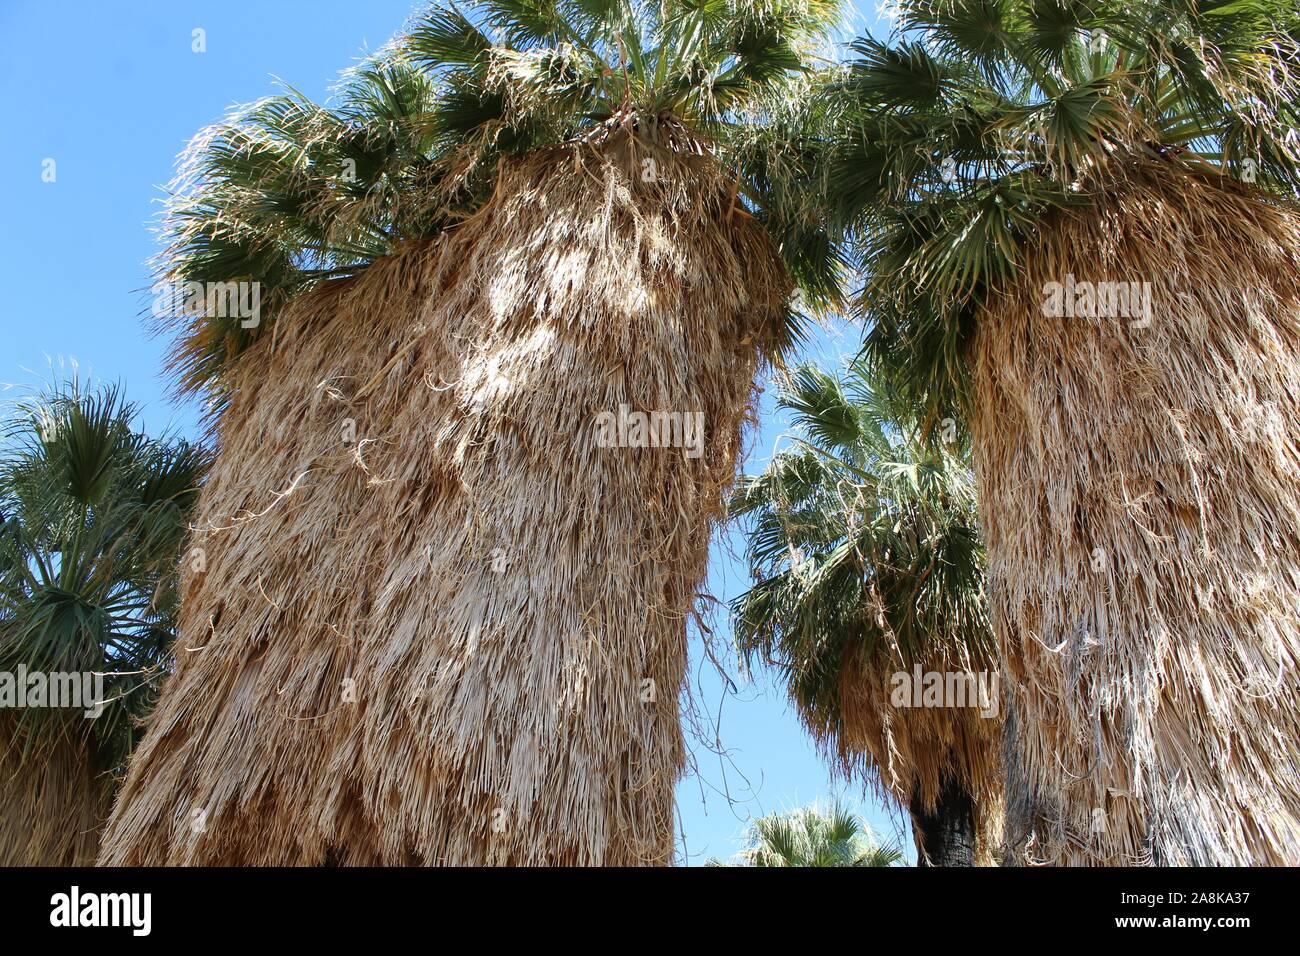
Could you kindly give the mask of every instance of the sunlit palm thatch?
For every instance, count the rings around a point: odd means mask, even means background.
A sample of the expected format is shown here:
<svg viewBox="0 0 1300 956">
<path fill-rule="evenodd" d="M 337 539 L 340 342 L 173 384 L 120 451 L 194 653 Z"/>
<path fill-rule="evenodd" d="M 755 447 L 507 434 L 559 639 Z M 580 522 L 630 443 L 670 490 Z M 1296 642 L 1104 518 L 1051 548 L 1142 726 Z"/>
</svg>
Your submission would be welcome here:
<svg viewBox="0 0 1300 956">
<path fill-rule="evenodd" d="M 853 104 L 826 168 L 826 192 L 858 239 L 867 280 L 862 302 L 873 320 L 867 351 L 892 389 L 927 409 L 931 428 L 948 415 L 971 423 L 994 620 L 1018 725 L 1019 760 L 1041 813 L 1036 854 L 1054 863 L 1300 863 L 1300 709 L 1296 697 L 1300 460 L 1300 220 L 1294 204 L 1300 173 L 1300 11 L 1291 0 L 901 0 L 897 34 L 886 43 L 864 38 L 835 90 Z M 1059 291 L 1069 283 L 1138 283 L 1137 307 L 1126 309 L 1112 289 L 1079 286 L 1064 315 Z"/>
<path fill-rule="evenodd" d="M 798 369 L 778 397 L 777 407 L 793 412 L 794 445 L 778 454 L 761 474 L 743 479 L 732 500 L 731 513 L 746 523 L 753 588 L 732 603 L 736 640 L 749 661 L 776 665 L 804 723 L 822 747 L 836 758 L 846 773 L 872 782 L 910 813 L 920 861 L 946 865 L 994 862 L 1001 833 L 1000 729 L 995 662 L 983 593 L 983 550 L 977 532 L 971 475 L 957 448 L 928 447 L 919 441 L 915 420 L 874 386 L 861 363 L 852 363 L 841 377 L 808 365 Z M 911 678 L 915 666 L 923 673 L 981 675 L 988 698 L 946 702 L 938 707 L 900 706 L 894 695 L 898 673 Z"/>
<path fill-rule="evenodd" d="M 737 865 L 752 867 L 891 867 L 901 862 L 904 856 L 898 847 L 878 844 L 870 828 L 856 815 L 836 803 L 826 810 L 813 806 L 786 813 L 775 813 L 754 820 L 747 834 L 747 848 L 740 853 Z M 729 864 L 711 858 L 706 865 L 724 866 Z"/>
<path fill-rule="evenodd" d="M 796 278 L 811 302 L 833 295 L 838 263 L 825 235 L 779 202 L 790 156 L 768 152 L 767 115 L 796 88 L 839 8 L 825 2 L 494 2 L 434 9 L 375 61 L 348 75 L 330 111 L 291 95 L 255 105 L 199 139 L 173 204 L 161 277 L 172 282 L 258 280 L 267 287 L 258 324 L 206 314 L 191 319 L 174 356 L 182 386 L 214 397 L 220 458 L 200 505 L 207 570 L 184 581 L 181 654 L 113 813 L 102 858 L 109 863 L 654 864 L 672 854 L 672 792 L 684 758 L 677 704 L 684 673 L 687 616 L 704 571 L 710 523 L 721 515 L 757 367 L 788 344 L 799 323 L 788 302 Z M 620 409 L 703 415 L 702 449 L 597 447 L 596 421 Z"/>
<path fill-rule="evenodd" d="M 151 703 L 169 654 L 176 614 L 176 567 L 187 516 L 208 459 L 202 449 L 185 441 L 151 439 L 135 430 L 136 411 L 114 387 L 90 388 L 73 381 L 16 402 L 5 421 L 0 442 L 0 672 L 15 679 L 19 673 L 50 675 L 103 675 L 100 713 L 83 697 L 78 707 L 43 707 L 0 709 L 0 865 L 88 865 L 96 857 L 99 831 L 110 808 L 114 774 L 120 771 L 136 735 L 135 722 Z"/>
</svg>

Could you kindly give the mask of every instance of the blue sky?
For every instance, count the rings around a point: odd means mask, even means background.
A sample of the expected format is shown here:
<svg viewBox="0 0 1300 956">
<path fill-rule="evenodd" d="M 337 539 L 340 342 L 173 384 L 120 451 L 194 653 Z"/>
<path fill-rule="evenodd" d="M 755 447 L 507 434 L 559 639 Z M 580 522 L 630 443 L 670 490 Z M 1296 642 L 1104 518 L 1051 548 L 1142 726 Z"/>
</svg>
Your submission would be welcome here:
<svg viewBox="0 0 1300 956">
<path fill-rule="evenodd" d="M 221 117 L 230 106 L 272 93 L 276 77 L 322 99 L 338 71 L 386 42 L 418 6 L 416 0 L 258 0 L 134 0 L 127 4 L 6 0 L 0 6 L 0 85 L 21 92 L 9 100 L 6 143 L 0 157 L 0 284 L 11 298 L 0 319 L 0 385 L 23 387 L 49 380 L 51 363 L 121 383 L 142 408 L 145 428 L 195 434 L 199 407 L 170 401 L 161 363 L 168 342 L 148 335 L 142 317 L 149 303 L 149 257 L 158 251 L 151 226 L 176 155 L 199 128 Z M 836 785 L 779 690 L 761 676 L 752 685 L 734 674 L 734 660 L 723 658 L 737 679 L 738 694 L 729 694 L 696 640 L 692 645 L 691 681 L 701 726 L 717 733 L 724 756 L 695 740 L 691 751 L 696 769 L 679 786 L 679 813 L 690 862 L 736 853 L 748 817 L 840 796 L 863 811 L 877 832 L 911 846 L 902 823 L 859 787 Z M 724 602 L 747 586 L 743 568 L 734 558 L 743 544 L 734 537 L 714 543 L 709 591 Z M 858 332 L 851 328 L 826 330 L 809 343 L 805 355 L 830 364 L 856 349 Z M 782 433 L 767 394 L 748 466 L 761 467 Z M 206 53 L 192 51 L 192 30 L 205 30 Z M 728 637 L 724 618 L 716 645 L 725 653 Z M 41 180 L 48 159 L 54 160 L 54 182 Z M 860 19 L 878 31 L 873 14 Z"/>
</svg>

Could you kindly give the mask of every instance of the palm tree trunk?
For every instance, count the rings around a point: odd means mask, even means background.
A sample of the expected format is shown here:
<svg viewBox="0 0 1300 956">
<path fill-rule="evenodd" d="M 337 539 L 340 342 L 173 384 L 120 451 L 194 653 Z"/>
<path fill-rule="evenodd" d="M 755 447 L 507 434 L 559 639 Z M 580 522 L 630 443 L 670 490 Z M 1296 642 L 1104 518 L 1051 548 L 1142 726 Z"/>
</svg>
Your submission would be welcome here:
<svg viewBox="0 0 1300 956">
<path fill-rule="evenodd" d="M 1035 854 L 1059 864 L 1300 864 L 1300 712 L 1296 695 L 1300 626 L 1300 228 L 1294 215 L 1229 186 L 1162 166 L 1101 190 L 1098 208 L 1070 213 L 1044 232 L 1015 289 L 984 310 L 974 346 L 974 436 L 995 623 L 1019 728 L 1020 763 L 1041 818 Z M 1044 314 L 1048 283 L 1138 282 L 1152 308 L 1077 309 L 1073 317 Z"/>
<path fill-rule="evenodd" d="M 207 570 L 185 581 L 177 663 L 133 760 L 105 839 L 104 862 L 123 864 L 665 864 L 673 851 L 673 790 L 684 760 L 678 701 L 684 679 L 687 619 L 704 573 L 710 531 L 734 474 L 741 428 L 766 331 L 782 316 L 789 280 L 770 241 L 699 158 L 660 157 L 656 182 L 628 172 L 629 142 L 557 149 L 509 164 L 489 205 L 447 235 L 372 266 L 362 277 L 307 297 L 281 318 L 274 350 L 267 340 L 245 357 L 239 387 L 221 423 L 219 458 L 198 507 Z M 596 431 L 622 408 L 676 415 L 677 442 L 653 448 L 643 431 Z"/>
<path fill-rule="evenodd" d="M 970 794 L 949 776 L 945 781 L 934 807 L 927 809 L 919 797 L 913 799 L 910 808 L 914 840 L 916 844 L 918 867 L 970 867 L 976 864 L 976 833 L 974 808 Z"/>
</svg>

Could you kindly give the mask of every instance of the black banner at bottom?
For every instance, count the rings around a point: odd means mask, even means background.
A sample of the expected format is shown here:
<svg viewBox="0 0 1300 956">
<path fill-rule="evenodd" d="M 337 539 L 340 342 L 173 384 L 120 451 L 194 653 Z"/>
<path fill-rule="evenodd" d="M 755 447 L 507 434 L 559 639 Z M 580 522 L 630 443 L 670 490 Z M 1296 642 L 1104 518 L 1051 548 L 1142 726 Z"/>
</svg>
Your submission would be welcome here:
<svg viewBox="0 0 1300 956">
<path fill-rule="evenodd" d="M 0 906 L 8 932 L 66 937 L 74 944 L 141 944 L 153 939 L 208 945 L 247 941 L 255 944 L 403 940 L 432 929 L 431 944 L 449 930 L 489 944 L 516 938 L 533 945 L 572 943 L 585 923 L 604 940 L 628 943 L 678 929 L 683 939 L 785 936 L 825 932 L 899 941 L 990 943 L 994 926 L 1003 934 L 1046 927 L 1070 941 L 1101 936 L 1185 940 L 1191 933 L 1226 944 L 1258 930 L 1279 934 L 1294 926 L 1296 880 L 1286 869 L 1119 870 L 1013 869 L 926 870 L 895 868 L 785 871 L 730 868 L 652 870 L 104 869 L 0 870 Z"/>
</svg>

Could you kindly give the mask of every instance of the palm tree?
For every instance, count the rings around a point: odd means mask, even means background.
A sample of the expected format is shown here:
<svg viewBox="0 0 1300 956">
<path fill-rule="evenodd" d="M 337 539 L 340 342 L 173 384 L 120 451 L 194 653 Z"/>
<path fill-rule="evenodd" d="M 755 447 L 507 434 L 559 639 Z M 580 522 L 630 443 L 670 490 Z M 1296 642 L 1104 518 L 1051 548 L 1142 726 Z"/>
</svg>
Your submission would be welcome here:
<svg viewBox="0 0 1300 956">
<path fill-rule="evenodd" d="M 1001 832 L 1000 730 L 995 663 L 983 592 L 983 549 L 978 536 L 971 476 L 959 448 L 926 447 L 908 413 L 875 386 L 861 362 L 852 362 L 840 377 L 812 366 L 800 366 L 778 396 L 777 407 L 793 412 L 794 446 L 776 455 L 762 473 L 741 480 L 730 510 L 748 526 L 747 555 L 755 586 L 732 603 L 736 643 L 751 666 L 755 660 L 777 666 L 805 726 L 846 772 L 876 782 L 910 814 L 920 865 L 967 865 L 994 861 Z M 916 673 L 962 676 L 963 698 L 920 707 L 906 691 Z M 978 680 L 984 693 L 965 698 L 966 675 Z"/>
<path fill-rule="evenodd" d="M 73 380 L 19 402 L 4 427 L 0 458 L 0 673 L 15 699 L 0 698 L 0 794 L 0 865 L 87 865 L 95 860 L 99 832 L 110 809 L 113 783 L 136 736 L 136 722 L 152 701 L 174 634 L 178 549 L 208 456 L 200 447 L 181 440 L 151 439 L 132 428 L 137 411 L 113 387 L 87 388 Z M 73 709 L 46 706 L 9 710 L 37 673 L 52 693 L 55 675 L 102 675 L 98 695 L 93 680 L 79 682 L 78 700 L 59 700 Z"/>
<path fill-rule="evenodd" d="M 878 846 L 870 829 L 858 816 L 837 804 L 824 811 L 815 806 L 800 809 L 784 814 L 776 813 L 754 820 L 747 837 L 748 848 L 740 854 L 739 866 L 762 867 L 891 867 L 903 860 L 903 854 L 896 846 Z M 721 860 L 709 859 L 707 866 L 726 866 Z"/>
<path fill-rule="evenodd" d="M 464 7 L 437 6 L 376 58 L 345 76 L 331 110 L 291 93 L 256 104 L 200 136 L 177 185 L 161 279 L 185 289 L 185 323 L 174 355 L 181 386 L 212 399 L 219 457 L 200 504 L 199 535 L 208 566 L 183 582 L 180 655 L 115 807 L 101 860 L 117 864 L 665 864 L 672 857 L 672 790 L 684 763 L 679 712 L 689 612 L 704 571 L 711 523 L 721 516 L 759 363 L 777 359 L 800 325 L 789 299 L 796 279 L 812 305 L 833 295 L 838 264 L 832 244 L 782 194 L 806 153 L 779 149 L 768 118 L 799 89 L 839 4 L 814 0 L 558 0 L 487 0 Z M 227 309 L 206 283 L 249 282 L 244 309 Z"/>
<path fill-rule="evenodd" d="M 1289 0 L 901 0 L 893 37 L 855 41 L 856 60 L 835 80 L 834 93 L 851 104 L 828 148 L 823 186 L 860 250 L 870 359 L 894 390 L 924 408 L 931 428 L 947 417 L 969 420 L 989 567 L 992 617 L 1018 723 L 1018 758 L 1040 815 L 1039 858 L 1070 865 L 1300 863 L 1300 712 L 1295 693 L 1300 507 L 1295 436 L 1300 429 L 1300 223 L 1294 202 L 1300 177 L 1300 10 Z"/>
</svg>

